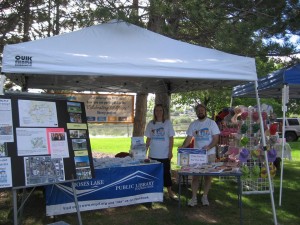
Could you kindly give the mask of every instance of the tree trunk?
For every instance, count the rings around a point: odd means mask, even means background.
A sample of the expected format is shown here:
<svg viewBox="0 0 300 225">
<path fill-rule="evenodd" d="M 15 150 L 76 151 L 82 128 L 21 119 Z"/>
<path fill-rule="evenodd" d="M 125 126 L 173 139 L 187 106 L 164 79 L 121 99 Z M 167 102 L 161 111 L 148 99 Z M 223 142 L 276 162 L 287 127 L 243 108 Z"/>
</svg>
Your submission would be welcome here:
<svg viewBox="0 0 300 225">
<path fill-rule="evenodd" d="M 59 12 L 60 4 L 60 0 L 56 0 L 55 3 L 55 7 L 56 11 L 55 20 L 54 35 L 58 35 L 60 32 L 60 20 L 59 22 L 60 16 L 60 10 Z"/>
<path fill-rule="evenodd" d="M 135 137 L 137 137 L 144 136 L 144 132 L 146 123 L 147 102 L 147 94 L 143 93 L 138 93 L 136 96 L 136 105 L 134 121 L 133 132 L 132 136 Z"/>
<path fill-rule="evenodd" d="M 139 137 L 144 136 L 144 132 L 146 124 L 147 101 L 147 95 L 149 94 L 143 93 L 137 93 L 136 97 L 135 110 L 135 114 L 133 127 L 133 131 L 132 136 L 135 137 Z M 131 19 L 133 19 L 136 25 L 137 24 L 139 23 L 138 18 L 138 9 L 139 7 L 138 0 L 133 0 L 132 7 Z"/>
<path fill-rule="evenodd" d="M 23 26 L 24 24 L 23 30 L 24 34 L 23 38 L 23 42 L 26 42 L 30 40 L 29 33 L 29 29 L 31 25 L 30 18 L 30 0 L 26 0 L 24 1 L 23 10 Z"/>
</svg>

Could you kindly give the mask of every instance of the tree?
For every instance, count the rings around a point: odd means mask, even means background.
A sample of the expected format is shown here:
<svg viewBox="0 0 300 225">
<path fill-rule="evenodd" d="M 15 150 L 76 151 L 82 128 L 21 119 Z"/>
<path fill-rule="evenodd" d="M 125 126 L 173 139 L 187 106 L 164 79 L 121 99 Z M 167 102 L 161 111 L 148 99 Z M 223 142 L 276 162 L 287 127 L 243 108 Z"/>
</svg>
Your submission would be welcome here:
<svg viewBox="0 0 300 225">
<path fill-rule="evenodd" d="M 269 0 L 260 1 L 246 0 L 242 1 L 230 0 L 219 1 L 207 0 L 187 0 L 183 1 L 175 0 L 151 0 L 147 1 L 129 0 L 120 1 L 110 0 L 53 0 L 30 0 L 2 0 L 0 4 L 0 53 L 5 44 L 9 44 L 51 36 L 115 19 L 121 19 L 138 25 L 172 38 L 190 43 L 223 51 L 234 54 L 252 57 L 256 58 L 258 76 L 263 76 L 287 64 L 279 59 L 269 60 L 269 56 L 283 56 L 292 58 L 291 63 L 300 62 L 295 53 L 299 53 L 299 48 L 288 39 L 293 35 L 299 38 L 300 23 L 300 6 L 297 0 L 279 0 L 275 1 Z M 220 91 L 216 94 L 212 91 L 206 90 L 197 98 L 215 106 L 214 112 L 222 107 L 223 98 L 219 101 L 217 97 L 230 95 L 228 90 Z M 156 93 L 158 102 L 169 105 L 171 94 L 167 93 Z M 189 99 L 186 93 L 183 99 Z M 226 105 L 228 101 L 226 97 L 225 101 Z"/>
</svg>

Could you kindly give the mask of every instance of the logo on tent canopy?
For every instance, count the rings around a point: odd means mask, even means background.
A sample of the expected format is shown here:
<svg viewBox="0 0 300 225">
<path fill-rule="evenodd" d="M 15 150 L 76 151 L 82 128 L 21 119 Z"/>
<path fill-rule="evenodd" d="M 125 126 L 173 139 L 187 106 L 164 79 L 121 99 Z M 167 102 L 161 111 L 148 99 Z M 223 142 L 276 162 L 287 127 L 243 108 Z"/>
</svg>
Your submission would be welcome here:
<svg viewBox="0 0 300 225">
<path fill-rule="evenodd" d="M 16 57 L 15 55 L 15 66 L 32 66 L 32 56 L 21 56 L 17 55 Z"/>
</svg>

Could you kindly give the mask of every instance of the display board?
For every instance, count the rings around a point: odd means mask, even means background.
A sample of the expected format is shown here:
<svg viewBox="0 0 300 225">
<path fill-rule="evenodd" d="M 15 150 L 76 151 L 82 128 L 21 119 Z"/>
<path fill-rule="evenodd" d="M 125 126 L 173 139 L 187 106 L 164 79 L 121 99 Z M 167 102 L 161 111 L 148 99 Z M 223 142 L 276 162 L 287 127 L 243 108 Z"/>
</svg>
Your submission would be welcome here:
<svg viewBox="0 0 300 225">
<path fill-rule="evenodd" d="M 0 188 L 15 187 L 25 187 L 36 186 L 54 183 L 59 183 L 73 180 L 94 178 L 93 162 L 88 131 L 86 115 L 84 103 L 69 101 L 64 98 L 50 95 L 32 94 L 9 94 L 0 96 L 0 142 L 1 150 L 0 167 L 1 173 Z"/>
</svg>

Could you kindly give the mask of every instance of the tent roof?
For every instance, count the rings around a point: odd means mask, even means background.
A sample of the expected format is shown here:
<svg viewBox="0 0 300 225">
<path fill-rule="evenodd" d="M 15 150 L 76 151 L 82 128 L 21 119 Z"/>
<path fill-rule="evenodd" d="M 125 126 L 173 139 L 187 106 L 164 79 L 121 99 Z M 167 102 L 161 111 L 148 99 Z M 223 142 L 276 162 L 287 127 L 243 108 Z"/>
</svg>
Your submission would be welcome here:
<svg viewBox="0 0 300 225">
<path fill-rule="evenodd" d="M 260 97 L 264 97 L 281 98 L 282 96 L 282 89 L 284 85 L 289 85 L 289 98 L 300 98 L 300 87 L 299 89 L 300 81 L 300 63 L 291 67 L 281 69 L 269 74 L 266 76 L 258 79 L 258 92 Z M 232 93 L 232 97 L 255 97 L 255 88 L 253 82 L 249 82 L 249 83 L 242 85 L 235 86 Z"/>
<path fill-rule="evenodd" d="M 94 91 L 150 93 L 169 92 L 169 93 L 228 86 L 233 86 L 245 82 L 257 80 L 256 68 L 254 59 L 235 55 L 178 41 L 158 34 L 129 23 L 114 20 L 107 23 L 89 27 L 76 31 L 43 39 L 17 44 L 4 46 L 2 71 L 9 78 L 18 84 L 27 88 L 36 88 L 81 91 Z"/>
</svg>

